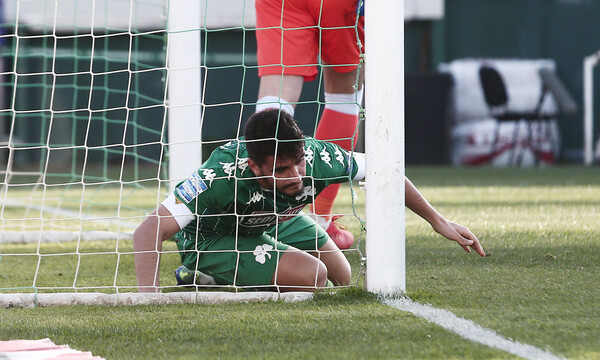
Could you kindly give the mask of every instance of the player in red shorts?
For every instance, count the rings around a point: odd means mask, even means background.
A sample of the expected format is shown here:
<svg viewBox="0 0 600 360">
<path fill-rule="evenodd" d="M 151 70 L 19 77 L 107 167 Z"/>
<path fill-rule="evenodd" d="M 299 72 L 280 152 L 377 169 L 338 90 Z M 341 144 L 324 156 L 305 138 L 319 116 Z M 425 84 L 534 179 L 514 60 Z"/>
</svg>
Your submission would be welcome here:
<svg viewBox="0 0 600 360">
<path fill-rule="evenodd" d="M 360 57 L 364 40 L 364 17 L 362 13 L 363 0 L 256 0 L 257 26 L 256 33 L 260 83 L 256 111 L 276 106 L 293 115 L 295 106 L 299 99 L 304 81 L 313 81 L 318 73 L 317 65 L 321 64 L 324 78 L 325 106 L 315 133 L 315 138 L 333 142 L 348 150 L 355 149 L 358 132 L 358 117 L 363 94 L 364 67 L 360 66 Z M 341 249 L 349 248 L 355 240 L 350 232 L 339 227 L 331 216 L 334 202 L 340 185 L 336 184 L 327 188 L 316 199 L 312 210 L 317 221 Z"/>
</svg>

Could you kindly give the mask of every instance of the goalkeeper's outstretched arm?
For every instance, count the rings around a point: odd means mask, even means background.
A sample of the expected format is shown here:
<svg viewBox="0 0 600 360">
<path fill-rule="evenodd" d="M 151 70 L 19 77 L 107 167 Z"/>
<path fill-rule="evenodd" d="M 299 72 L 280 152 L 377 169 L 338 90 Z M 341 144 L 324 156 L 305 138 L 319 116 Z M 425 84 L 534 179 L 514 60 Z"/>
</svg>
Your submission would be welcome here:
<svg viewBox="0 0 600 360">
<path fill-rule="evenodd" d="M 160 253 L 162 249 L 162 242 L 172 236 L 181 229 L 179 225 L 171 213 L 162 203 L 157 209 L 145 219 L 135 231 L 133 237 L 133 245 L 135 253 L 135 266 L 138 288 L 139 292 L 159 292 L 159 288 L 160 284 L 159 277 Z"/>
<path fill-rule="evenodd" d="M 472 249 L 481 256 L 484 257 L 485 253 L 477 237 L 466 227 L 447 220 L 420 194 L 416 187 L 412 184 L 408 178 L 405 178 L 405 196 L 406 206 L 431 224 L 432 228 L 441 235 L 450 240 L 455 241 L 467 252 L 471 252 Z"/>
<path fill-rule="evenodd" d="M 450 240 L 455 241 L 467 252 L 471 252 L 471 248 L 483 258 L 485 253 L 478 239 L 467 227 L 447 220 L 422 196 L 418 190 L 409 179 L 405 177 L 405 198 L 406 206 L 412 211 L 430 223 L 433 229 L 441 235 Z M 366 175 L 366 166 L 365 155 L 354 151 L 353 155 L 358 168 L 357 174 L 353 180 L 361 180 Z"/>
</svg>

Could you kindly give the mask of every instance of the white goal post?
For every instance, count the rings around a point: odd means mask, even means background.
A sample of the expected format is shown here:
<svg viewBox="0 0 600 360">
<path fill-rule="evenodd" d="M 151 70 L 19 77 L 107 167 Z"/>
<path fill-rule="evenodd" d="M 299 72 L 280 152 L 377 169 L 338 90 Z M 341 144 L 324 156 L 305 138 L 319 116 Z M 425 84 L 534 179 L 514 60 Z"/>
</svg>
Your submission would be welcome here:
<svg viewBox="0 0 600 360">
<path fill-rule="evenodd" d="M 404 178 L 405 174 L 404 141 L 404 32 L 402 23 L 392 31 L 384 24 L 397 24 L 399 19 L 404 19 L 404 1 L 365 1 L 365 41 L 367 45 L 365 75 L 365 107 L 366 111 L 365 138 L 367 169 L 366 182 L 367 254 L 366 286 L 368 290 L 383 294 L 393 294 L 405 291 L 405 215 Z"/>
<path fill-rule="evenodd" d="M 188 176 L 200 166 L 202 162 L 201 131 L 202 118 L 201 107 L 201 16 L 200 1 L 194 0 L 169 1 L 167 26 L 168 34 L 167 48 L 168 118 L 169 150 L 169 189 L 173 191 L 177 183 Z"/>
<path fill-rule="evenodd" d="M 594 104 L 593 97 L 593 73 L 594 67 L 600 63 L 600 51 L 584 58 L 583 65 L 583 82 L 584 104 L 584 117 L 583 121 L 584 129 L 584 164 L 589 166 L 593 163 L 594 157 L 593 141 L 594 137 L 594 113 L 593 108 Z"/>
</svg>

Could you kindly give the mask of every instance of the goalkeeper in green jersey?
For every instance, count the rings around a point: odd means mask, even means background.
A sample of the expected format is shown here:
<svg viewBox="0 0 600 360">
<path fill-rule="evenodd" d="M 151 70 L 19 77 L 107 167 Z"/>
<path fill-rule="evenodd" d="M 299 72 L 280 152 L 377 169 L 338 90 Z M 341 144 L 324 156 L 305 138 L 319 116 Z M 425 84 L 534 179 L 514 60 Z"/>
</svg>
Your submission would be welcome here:
<svg viewBox="0 0 600 360">
<path fill-rule="evenodd" d="M 319 287 L 325 287 L 329 281 L 335 285 L 347 285 L 351 278 L 351 268 L 346 258 L 327 234 L 313 219 L 301 212 L 305 205 L 312 203 L 317 195 L 330 184 L 362 179 L 365 172 L 364 155 L 356 153 L 350 153 L 337 145 L 304 136 L 291 115 L 279 110 L 271 109 L 252 114 L 246 125 L 243 138 L 229 142 L 214 151 L 206 162 L 191 176 L 177 185 L 175 189 L 134 232 L 135 265 L 139 292 L 155 292 L 159 290 L 158 268 L 163 241 L 175 235 L 182 263 L 175 273 L 178 284 L 229 284 L 246 287 L 277 286 L 282 291 L 311 291 Z M 406 179 L 406 203 L 409 208 L 428 221 L 436 231 L 445 237 L 456 242 L 468 252 L 473 249 L 483 257 L 484 252 L 476 237 L 465 227 L 446 220 L 424 199 L 413 185 Z"/>
</svg>

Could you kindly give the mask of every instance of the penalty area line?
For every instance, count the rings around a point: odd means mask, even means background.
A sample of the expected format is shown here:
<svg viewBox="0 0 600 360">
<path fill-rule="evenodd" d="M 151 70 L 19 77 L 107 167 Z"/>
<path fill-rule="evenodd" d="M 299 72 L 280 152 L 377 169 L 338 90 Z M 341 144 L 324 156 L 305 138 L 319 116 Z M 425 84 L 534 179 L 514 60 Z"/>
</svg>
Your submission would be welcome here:
<svg viewBox="0 0 600 360">
<path fill-rule="evenodd" d="M 383 303 L 399 310 L 406 311 L 423 318 L 459 335 L 460 336 L 471 341 L 502 350 L 525 359 L 536 360 L 557 360 L 564 359 L 542 349 L 503 337 L 492 330 L 481 327 L 472 321 L 461 318 L 449 311 L 418 303 L 406 298 L 397 298 L 395 299 L 383 299 Z"/>
</svg>

